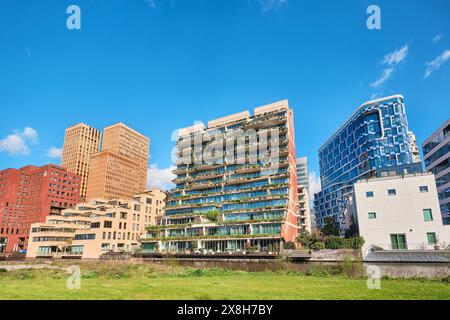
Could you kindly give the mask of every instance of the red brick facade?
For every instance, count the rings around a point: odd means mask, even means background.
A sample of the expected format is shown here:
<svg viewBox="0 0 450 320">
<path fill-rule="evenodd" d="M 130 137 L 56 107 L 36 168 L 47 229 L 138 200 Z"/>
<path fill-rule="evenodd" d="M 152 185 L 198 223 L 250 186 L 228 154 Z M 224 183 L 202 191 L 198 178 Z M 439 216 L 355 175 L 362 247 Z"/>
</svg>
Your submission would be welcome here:
<svg viewBox="0 0 450 320">
<path fill-rule="evenodd" d="M 289 153 L 288 157 L 289 165 L 290 176 L 289 187 L 289 195 L 288 214 L 286 218 L 286 222 L 283 227 L 281 234 L 283 238 L 286 242 L 291 242 L 295 241 L 298 235 L 298 220 L 297 216 L 298 212 L 298 188 L 296 157 L 296 146 L 295 141 L 294 122 L 293 111 L 289 109 L 288 114 L 288 124 L 289 128 L 288 147 Z"/>
<path fill-rule="evenodd" d="M 8 253 L 21 250 L 27 247 L 30 224 L 38 222 L 45 222 L 45 218 L 51 214 L 58 214 L 64 209 L 73 207 L 80 202 L 80 177 L 67 171 L 59 166 L 50 164 L 40 167 L 32 166 L 28 166 L 18 169 L 8 169 L 0 171 L 0 253 L 4 252 Z"/>
</svg>

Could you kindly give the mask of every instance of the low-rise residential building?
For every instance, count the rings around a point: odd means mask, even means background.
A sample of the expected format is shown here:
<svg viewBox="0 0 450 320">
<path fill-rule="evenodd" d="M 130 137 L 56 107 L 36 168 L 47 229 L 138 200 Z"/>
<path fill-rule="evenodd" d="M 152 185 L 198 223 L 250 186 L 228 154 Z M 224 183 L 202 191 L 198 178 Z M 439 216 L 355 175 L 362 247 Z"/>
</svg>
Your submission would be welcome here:
<svg viewBox="0 0 450 320">
<path fill-rule="evenodd" d="M 352 212 L 358 225 L 359 233 L 365 240 L 363 251 L 372 250 L 431 250 L 447 248 L 450 244 L 450 226 L 443 225 L 441 218 L 434 175 L 427 173 L 420 173 L 402 176 L 389 176 L 358 181 L 354 186 L 354 190 L 352 198 Z"/>
<path fill-rule="evenodd" d="M 61 215 L 52 215 L 47 217 L 45 223 L 36 223 L 31 226 L 29 246 L 27 252 L 27 258 L 43 258 L 47 257 L 58 258 L 80 258 L 97 259 L 103 254 L 111 252 L 134 252 L 140 248 L 139 240 L 144 233 L 147 226 L 155 224 L 157 219 L 162 216 L 165 203 L 165 194 L 160 190 L 154 189 L 145 193 L 136 195 L 133 200 L 107 200 L 95 199 L 89 202 L 77 205 L 75 209 L 64 210 Z"/>
</svg>

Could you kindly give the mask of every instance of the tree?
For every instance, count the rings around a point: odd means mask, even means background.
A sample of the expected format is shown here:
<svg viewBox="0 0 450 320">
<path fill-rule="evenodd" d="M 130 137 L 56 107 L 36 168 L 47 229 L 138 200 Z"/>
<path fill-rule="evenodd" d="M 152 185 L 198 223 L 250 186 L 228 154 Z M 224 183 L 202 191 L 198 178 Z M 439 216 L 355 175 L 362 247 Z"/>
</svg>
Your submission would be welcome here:
<svg viewBox="0 0 450 320">
<path fill-rule="evenodd" d="M 332 217 L 326 217 L 324 220 L 325 223 L 324 224 L 323 228 L 321 229 L 322 233 L 326 236 L 340 236 L 339 229 L 339 224 L 335 217 L 334 216 Z"/>
</svg>

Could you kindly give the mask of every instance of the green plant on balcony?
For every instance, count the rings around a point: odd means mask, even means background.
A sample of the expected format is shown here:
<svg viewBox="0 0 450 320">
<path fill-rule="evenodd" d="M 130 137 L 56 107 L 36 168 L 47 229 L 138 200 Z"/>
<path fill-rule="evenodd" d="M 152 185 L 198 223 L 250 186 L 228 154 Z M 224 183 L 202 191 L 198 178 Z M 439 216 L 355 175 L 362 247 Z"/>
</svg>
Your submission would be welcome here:
<svg viewBox="0 0 450 320">
<path fill-rule="evenodd" d="M 212 222 L 216 222 L 218 219 L 219 211 L 217 210 L 213 210 L 206 212 L 204 215 L 208 220 Z"/>
</svg>

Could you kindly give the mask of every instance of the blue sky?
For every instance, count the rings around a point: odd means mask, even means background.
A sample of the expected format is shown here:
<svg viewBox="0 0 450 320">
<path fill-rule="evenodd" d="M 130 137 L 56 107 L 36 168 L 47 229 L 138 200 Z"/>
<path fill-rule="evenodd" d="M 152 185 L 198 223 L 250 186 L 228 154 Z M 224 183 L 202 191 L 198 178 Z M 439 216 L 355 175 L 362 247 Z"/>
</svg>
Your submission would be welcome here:
<svg viewBox="0 0 450 320">
<path fill-rule="evenodd" d="M 317 150 L 359 105 L 373 97 L 397 93 L 404 94 L 410 126 L 421 142 L 448 118 L 450 113 L 450 4 L 448 0 L 387 1 L 335 0 L 93 0 L 42 0 L 38 1 L 2 0 L 0 4 L 0 109 L 0 168 L 21 166 L 31 164 L 59 163 L 58 150 L 62 147 L 65 128 L 81 121 L 99 128 L 121 121 L 151 138 L 152 185 L 166 184 L 170 177 L 172 141 L 171 136 L 174 129 L 241 111 L 287 98 L 294 112 L 298 156 L 309 156 L 311 171 L 318 172 Z M 371 3 L 381 7 L 382 30 L 369 30 L 366 26 L 367 8 Z M 67 30 L 67 6 L 75 4 L 81 8 L 81 30 Z"/>
</svg>

